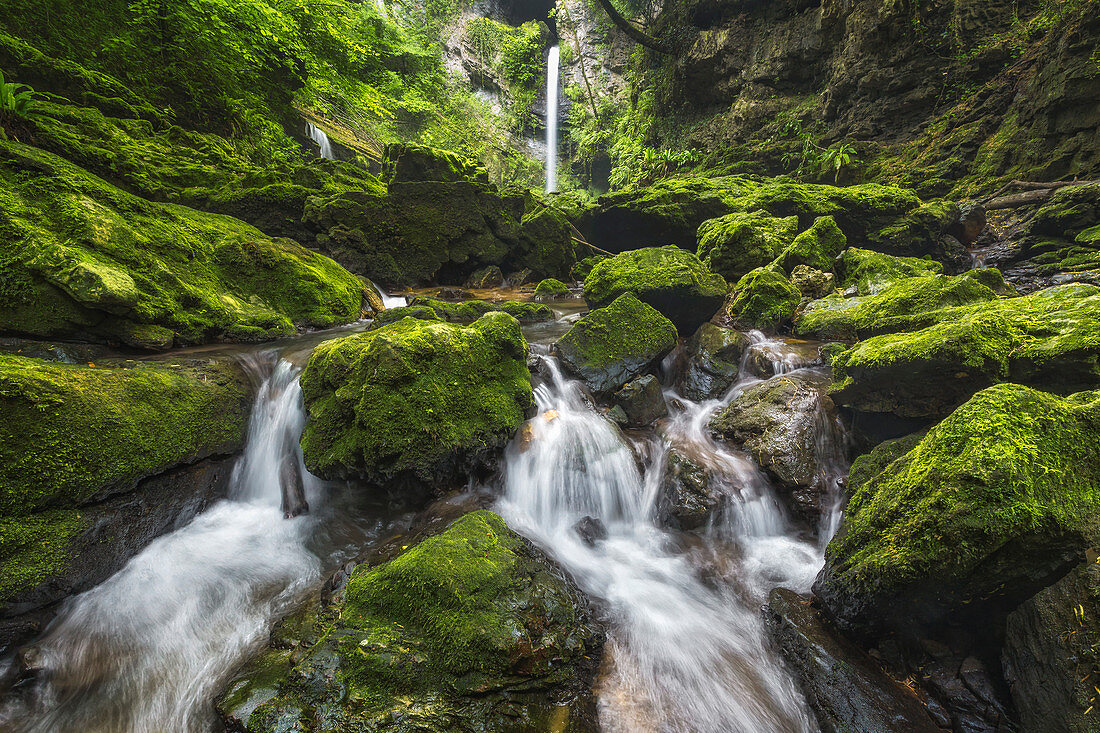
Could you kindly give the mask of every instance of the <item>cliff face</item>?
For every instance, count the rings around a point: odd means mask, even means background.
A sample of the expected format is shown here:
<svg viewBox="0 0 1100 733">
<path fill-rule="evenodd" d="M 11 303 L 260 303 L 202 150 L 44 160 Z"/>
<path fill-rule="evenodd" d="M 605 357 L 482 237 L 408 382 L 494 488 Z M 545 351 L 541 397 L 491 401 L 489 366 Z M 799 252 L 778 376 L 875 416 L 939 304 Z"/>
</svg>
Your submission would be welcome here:
<svg viewBox="0 0 1100 733">
<path fill-rule="evenodd" d="M 711 150 L 740 146 L 775 172 L 784 149 L 797 147 L 802 134 L 822 145 L 853 143 L 867 164 L 864 175 L 918 187 L 929 194 L 967 194 L 1011 178 L 1052 179 L 1075 176 L 1091 177 L 1100 170 L 1100 3 L 1095 0 L 939 0 L 933 3 L 898 0 L 700 0 L 670 7 L 660 22 L 664 35 L 684 38 L 684 51 L 673 58 L 657 58 L 658 117 L 677 118 L 686 145 Z"/>
</svg>

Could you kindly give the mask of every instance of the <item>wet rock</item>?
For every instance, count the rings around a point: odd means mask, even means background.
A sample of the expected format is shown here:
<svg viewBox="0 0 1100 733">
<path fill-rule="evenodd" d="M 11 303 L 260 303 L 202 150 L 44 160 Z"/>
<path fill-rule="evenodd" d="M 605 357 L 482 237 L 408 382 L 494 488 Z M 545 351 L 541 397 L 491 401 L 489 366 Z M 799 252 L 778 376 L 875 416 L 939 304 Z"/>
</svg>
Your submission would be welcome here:
<svg viewBox="0 0 1100 733">
<path fill-rule="evenodd" d="M 815 269 L 803 264 L 795 266 L 790 277 L 792 283 L 804 296 L 812 299 L 823 297 L 832 291 L 835 281 L 834 274 Z"/>
<path fill-rule="evenodd" d="M 423 493 L 466 482 L 470 475 L 495 462 L 498 453 L 520 427 L 533 400 L 526 362 L 527 346 L 517 321 L 505 313 L 491 312 L 467 327 L 407 318 L 377 330 L 325 342 L 314 350 L 300 380 L 309 417 L 302 436 L 303 455 L 310 472 L 325 478 L 357 478 L 400 495 L 394 497 L 415 500 Z"/>
<path fill-rule="evenodd" d="M 368 729 L 414 715 L 418 727 L 431 730 L 507 730 L 518 721 L 535 730 L 551 729 L 551 719 L 576 731 L 595 731 L 591 689 L 605 636 L 583 595 L 561 570 L 490 511 L 474 511 L 380 566 L 358 565 L 334 609 L 320 615 L 321 634 L 308 639 L 311 645 L 249 678 L 238 680 L 218 706 L 234 725 L 249 731 L 266 731 L 276 724 L 283 727 L 315 725 L 334 730 Z M 259 702 L 251 708 L 235 703 L 243 698 Z M 266 692 L 259 698 L 249 694 L 260 687 Z"/>
<path fill-rule="evenodd" d="M 608 305 L 622 294 L 629 292 L 658 311 L 672 322 L 681 333 L 690 334 L 711 318 L 721 305 L 726 294 L 727 284 L 721 276 L 711 272 L 696 256 L 675 246 L 643 248 L 626 252 L 595 264 L 584 283 L 584 299 L 593 308 L 600 308 Z"/>
<path fill-rule="evenodd" d="M 945 235 L 940 238 L 935 258 L 944 264 L 944 271 L 949 274 L 957 274 L 964 273 L 972 267 L 973 260 L 969 252 L 963 244 L 953 236 Z"/>
<path fill-rule="evenodd" d="M 718 486 L 710 472 L 686 453 L 674 446 L 669 451 L 662 483 L 662 491 L 658 507 L 659 515 L 665 525 L 675 529 L 694 530 L 707 525 L 711 518 L 724 509 L 729 500 L 729 495 Z"/>
<path fill-rule="evenodd" d="M 594 547 L 600 541 L 607 539 L 608 535 L 606 527 L 600 519 L 589 516 L 585 516 L 575 524 L 573 529 L 587 546 Z"/>
<path fill-rule="evenodd" d="M 628 382 L 613 395 L 614 402 L 623 412 L 627 420 L 626 424 L 631 427 L 641 427 L 649 425 L 668 414 L 661 385 L 654 375 L 643 375 Z"/>
<path fill-rule="evenodd" d="M 845 733 L 852 731 L 883 733 L 939 733 L 940 729 L 929 714 L 922 700 L 911 689 L 889 677 L 869 656 L 826 624 L 810 601 L 787 589 L 777 587 L 769 596 L 764 615 L 769 634 L 795 675 L 824 733 Z"/>
<path fill-rule="evenodd" d="M 534 292 L 533 297 L 536 302 L 542 302 L 569 299 L 573 297 L 573 293 L 569 286 L 559 280 L 550 278 L 540 281 Z"/>
<path fill-rule="evenodd" d="M 987 224 L 987 218 L 984 206 L 976 201 L 967 201 L 959 204 L 959 219 L 948 229 L 948 233 L 965 246 L 973 245 L 978 239 Z"/>
<path fill-rule="evenodd" d="M 1097 729 L 1094 714 L 1100 698 L 1094 687 L 1100 674 L 1100 566 L 1091 562 L 1075 568 L 1065 577 L 1024 602 L 1008 616 L 1003 651 L 1004 675 L 1011 689 L 1022 730 L 1038 733 L 1083 733 Z"/>
<path fill-rule="evenodd" d="M 1006 383 L 981 391 L 927 433 L 917 446 L 856 489 L 848 504 L 839 530 L 827 548 L 825 565 L 813 588 L 832 618 L 845 630 L 867 634 L 952 622 L 994 625 L 1014 607 L 1079 563 L 1100 519 L 1100 465 L 1083 457 L 1100 454 L 1100 392 L 1082 393 L 1065 398 Z"/>
<path fill-rule="evenodd" d="M 683 396 L 694 401 L 717 398 L 726 392 L 737 379 L 742 356 L 749 343 L 748 337 L 740 332 L 705 322 L 686 343 L 682 357 L 681 376 L 678 383 L 678 389 Z"/>
<path fill-rule="evenodd" d="M 730 280 L 735 281 L 754 269 L 768 264 L 783 252 L 795 237 L 798 231 L 798 218 L 793 216 L 780 219 L 764 212 L 743 213 L 739 212 L 704 222 L 699 226 L 697 255 L 711 270 Z"/>
<path fill-rule="evenodd" d="M 595 310 L 579 320 L 553 347 L 566 370 L 583 380 L 592 391 L 599 393 L 608 393 L 619 388 L 631 379 L 648 371 L 676 346 L 676 330 L 672 323 L 653 308 L 628 293 L 619 297 L 609 306 Z"/>
<path fill-rule="evenodd" d="M 511 288 L 516 288 L 533 282 L 535 278 L 535 273 L 530 268 L 526 268 L 509 274 L 504 278 L 504 287 Z"/>
<path fill-rule="evenodd" d="M 495 265 L 490 265 L 475 271 L 469 276 L 464 285 L 465 288 L 482 289 L 487 289 L 501 286 L 504 282 L 504 277 L 500 268 Z"/>
<path fill-rule="evenodd" d="M 553 310 L 548 305 L 523 301 L 507 300 L 496 302 L 481 300 L 465 300 L 461 302 L 451 302 L 425 296 L 417 296 L 412 299 L 408 308 L 423 307 L 430 308 L 440 319 L 457 323 L 471 323 L 487 313 L 496 312 L 503 312 L 517 319 L 522 325 L 549 321 L 555 318 Z"/>
<path fill-rule="evenodd" d="M 283 494 L 281 504 L 281 509 L 285 518 L 292 518 L 308 513 L 309 507 L 305 495 L 301 472 L 295 452 L 286 449 L 279 471 L 280 482 L 283 487 Z"/>
</svg>

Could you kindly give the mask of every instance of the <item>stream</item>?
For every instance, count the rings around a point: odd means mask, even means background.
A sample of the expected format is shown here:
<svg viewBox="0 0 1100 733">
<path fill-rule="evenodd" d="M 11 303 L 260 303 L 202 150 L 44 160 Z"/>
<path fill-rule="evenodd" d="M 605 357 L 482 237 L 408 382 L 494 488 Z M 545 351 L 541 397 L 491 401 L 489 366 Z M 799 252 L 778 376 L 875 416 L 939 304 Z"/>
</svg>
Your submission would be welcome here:
<svg viewBox="0 0 1100 733">
<path fill-rule="evenodd" d="M 709 416 L 758 378 L 745 376 L 720 399 L 695 404 L 664 386 L 671 415 L 654 430 L 623 432 L 593 408 L 579 384 L 564 377 L 547 348 L 577 317 L 574 310 L 553 323 L 524 328 L 540 363 L 535 392 L 538 410 L 526 447 L 515 441 L 507 450 L 496 508 L 512 526 L 548 551 L 609 614 L 611 626 L 598 688 L 600 724 L 609 733 L 744 731 L 748 733 L 814 731 L 817 727 L 796 686 L 768 644 L 759 608 L 776 585 L 807 592 L 823 561 L 822 548 L 839 519 L 839 497 L 832 498 L 816 533 L 801 530 L 787 517 L 769 481 L 751 457 L 715 442 L 705 430 Z M 305 418 L 297 379 L 305 356 L 319 340 L 357 330 L 347 328 L 236 355 L 261 379 L 245 448 L 234 471 L 230 496 L 184 526 L 154 541 L 108 581 L 68 601 L 41 638 L 27 651 L 26 664 L 36 670 L 36 690 L 0 704 L 0 729 L 31 733 L 203 731 L 220 730 L 212 702 L 241 664 L 265 645 L 272 626 L 343 563 L 385 534 L 395 520 L 341 485 L 327 484 L 306 473 L 297 442 Z M 704 529 L 689 535 L 660 528 L 659 501 L 667 452 L 678 445 L 722 478 L 719 483 L 729 500 Z M 776 373 L 811 368 L 783 343 L 752 333 L 753 349 L 767 351 Z M 838 432 L 823 424 L 821 455 L 837 456 L 837 464 L 821 467 L 828 475 L 844 475 Z M 310 513 L 285 520 L 282 508 L 294 485 L 295 466 Z M 587 545 L 573 527 L 586 516 L 602 522 L 607 538 Z"/>
</svg>

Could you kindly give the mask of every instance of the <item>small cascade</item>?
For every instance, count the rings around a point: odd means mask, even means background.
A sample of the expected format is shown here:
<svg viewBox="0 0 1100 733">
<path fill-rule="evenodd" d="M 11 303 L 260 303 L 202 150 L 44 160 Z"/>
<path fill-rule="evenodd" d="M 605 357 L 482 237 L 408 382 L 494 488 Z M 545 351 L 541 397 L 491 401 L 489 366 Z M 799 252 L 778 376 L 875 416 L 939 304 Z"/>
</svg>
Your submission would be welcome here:
<svg viewBox="0 0 1100 733">
<path fill-rule="evenodd" d="M 229 497 L 175 532 L 156 539 L 106 582 L 70 600 L 32 652 L 39 683 L 32 710 L 14 711 L 15 730 L 54 733 L 85 731 L 124 731 L 142 733 L 206 731 L 213 720 L 212 700 L 238 665 L 266 639 L 270 626 L 320 575 L 320 560 L 306 547 L 312 519 L 307 515 L 288 520 L 296 505 L 318 498 L 319 481 L 305 471 L 297 441 L 304 418 L 297 368 L 281 360 L 260 387 L 251 420 L 246 451 L 235 468 Z"/>
<path fill-rule="evenodd" d="M 552 46 L 549 52 L 547 67 L 547 84 L 546 88 L 547 104 L 547 118 L 546 193 L 557 191 L 558 142 L 559 92 L 559 68 L 560 50 L 558 46 Z"/>
<path fill-rule="evenodd" d="M 320 156 L 324 159 L 334 160 L 336 156 L 331 141 L 327 134 L 313 123 L 307 120 L 307 135 L 314 143 L 318 145 Z"/>
</svg>

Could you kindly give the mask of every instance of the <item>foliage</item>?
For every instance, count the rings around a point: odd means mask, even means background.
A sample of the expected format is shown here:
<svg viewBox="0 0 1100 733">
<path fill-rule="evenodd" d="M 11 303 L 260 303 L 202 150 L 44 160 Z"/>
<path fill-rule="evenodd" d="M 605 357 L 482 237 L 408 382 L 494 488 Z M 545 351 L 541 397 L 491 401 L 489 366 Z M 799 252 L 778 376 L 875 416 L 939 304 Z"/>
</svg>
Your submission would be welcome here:
<svg viewBox="0 0 1100 733">
<path fill-rule="evenodd" d="M 39 116 L 39 105 L 35 97 L 35 92 L 27 85 L 7 82 L 2 71 L 0 71 L 0 139 L 8 139 L 8 134 L 4 126 L 6 119 L 11 117 L 32 118 Z"/>
<path fill-rule="evenodd" d="M 840 174 L 844 169 L 856 166 L 862 162 L 855 157 L 855 148 L 852 144 L 843 142 L 835 144 L 827 148 L 818 145 L 812 132 L 804 129 L 801 121 L 797 117 L 787 116 L 782 118 L 777 132 L 767 143 L 774 144 L 783 140 L 793 140 L 798 146 L 781 156 L 783 164 L 798 178 L 821 179 L 831 176 L 834 182 L 838 182 Z"/>
</svg>

